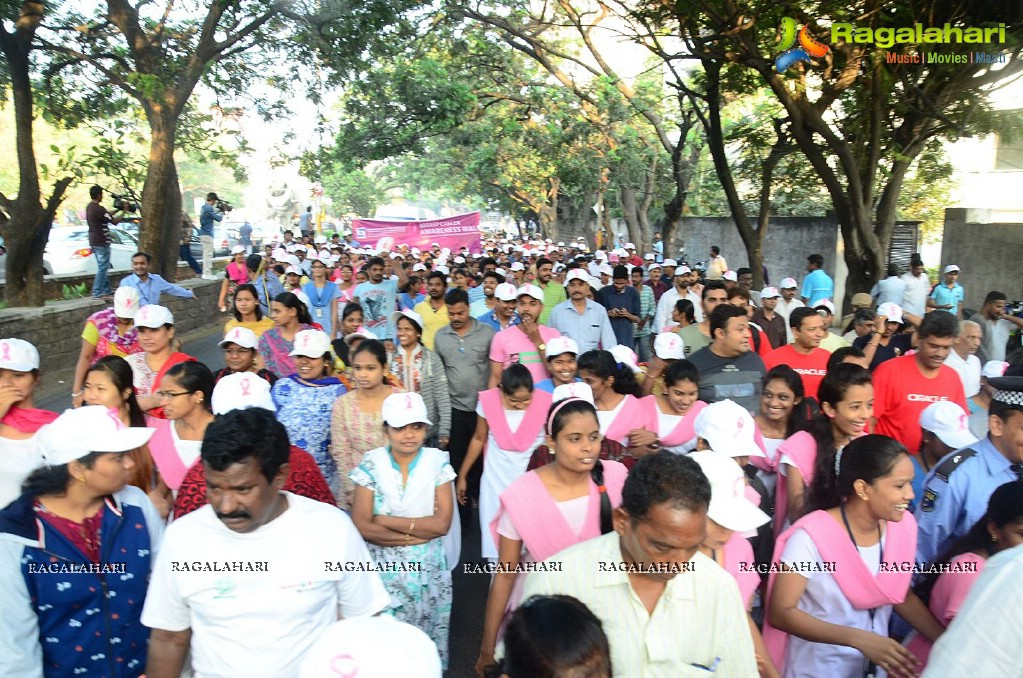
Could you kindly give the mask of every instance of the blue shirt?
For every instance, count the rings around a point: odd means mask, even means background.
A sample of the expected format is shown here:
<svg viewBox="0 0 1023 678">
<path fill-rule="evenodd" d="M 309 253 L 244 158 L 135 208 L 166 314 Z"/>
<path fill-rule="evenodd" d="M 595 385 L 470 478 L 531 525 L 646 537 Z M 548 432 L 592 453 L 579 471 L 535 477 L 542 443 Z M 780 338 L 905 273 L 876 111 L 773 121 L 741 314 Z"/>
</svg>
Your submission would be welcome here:
<svg viewBox="0 0 1023 678">
<path fill-rule="evenodd" d="M 222 221 L 223 215 L 215 210 L 208 202 L 201 207 L 199 219 L 200 223 L 199 236 L 214 236 L 214 221 Z"/>
<path fill-rule="evenodd" d="M 580 354 L 598 348 L 609 349 L 618 343 L 605 308 L 596 302 L 587 299 L 584 313 L 578 313 L 570 299 L 556 305 L 549 316 L 549 326 L 559 331 L 562 335 L 570 337 L 577 342 Z"/>
<path fill-rule="evenodd" d="M 280 294 L 284 292 L 283 286 L 275 275 L 269 273 L 265 273 L 262 277 L 258 278 L 250 283 L 257 289 L 257 298 L 264 316 L 269 318 L 269 304 Z"/>
<path fill-rule="evenodd" d="M 549 393 L 553 393 L 555 387 L 551 378 L 549 378 L 536 383 L 534 387 L 535 389 Z M 581 382 L 582 378 L 576 377 L 574 382 Z"/>
<path fill-rule="evenodd" d="M 178 297 L 191 298 L 195 297 L 193 292 L 167 281 L 159 275 L 150 273 L 144 283 L 138 275 L 133 273 L 120 280 L 119 287 L 132 287 L 139 291 L 140 306 L 160 303 L 160 294 L 165 293 Z"/>
<path fill-rule="evenodd" d="M 833 299 L 834 291 L 834 283 L 830 276 L 821 269 L 816 269 L 808 274 L 804 279 L 800 295 L 808 300 L 806 306 L 812 308 L 820 302 L 827 299 Z"/>
<path fill-rule="evenodd" d="M 496 316 L 495 311 L 492 309 L 477 318 L 477 320 L 491 327 L 496 331 L 500 331 L 507 328 L 502 326 L 500 321 Z M 517 312 L 514 312 L 510 323 L 507 327 L 517 325 L 521 322 L 521 318 Z"/>
<path fill-rule="evenodd" d="M 950 304 L 952 307 L 946 310 L 954 315 L 958 314 L 959 305 L 963 303 L 965 294 L 964 287 L 955 281 L 951 288 L 943 283 L 936 285 L 929 296 L 939 306 Z"/>
<path fill-rule="evenodd" d="M 627 284 L 620 293 L 613 284 L 601 289 L 597 296 L 608 311 L 615 309 L 623 309 L 635 316 L 641 316 L 641 300 L 638 291 Z M 632 349 L 634 348 L 634 326 L 632 321 L 626 318 L 613 318 L 609 317 L 610 323 L 618 343 Z M 604 349 L 611 348 L 605 344 Z"/>
<path fill-rule="evenodd" d="M 1010 461 L 994 446 L 988 436 L 967 448 L 975 451 L 975 455 L 963 457 L 961 449 L 946 455 L 928 473 L 915 515 L 918 523 L 918 539 L 916 561 L 930 563 L 957 539 L 965 535 L 985 514 L 990 497 L 996 488 L 1007 482 L 1018 480 L 1019 476 L 1012 470 Z"/>
</svg>

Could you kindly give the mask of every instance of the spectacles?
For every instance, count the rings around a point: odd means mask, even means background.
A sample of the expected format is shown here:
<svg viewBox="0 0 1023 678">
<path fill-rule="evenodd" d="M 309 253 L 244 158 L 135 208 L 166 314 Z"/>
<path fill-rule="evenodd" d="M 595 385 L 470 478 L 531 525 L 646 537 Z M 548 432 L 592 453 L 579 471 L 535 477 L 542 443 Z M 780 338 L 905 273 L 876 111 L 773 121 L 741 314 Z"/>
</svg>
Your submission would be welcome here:
<svg viewBox="0 0 1023 678">
<path fill-rule="evenodd" d="M 223 351 L 225 355 L 232 356 L 242 356 L 251 354 L 254 351 L 251 349 L 236 349 L 225 348 Z"/>
<path fill-rule="evenodd" d="M 193 391 L 189 391 L 173 392 L 159 390 L 153 394 L 160 400 L 164 400 L 176 397 L 193 393 Z"/>
</svg>

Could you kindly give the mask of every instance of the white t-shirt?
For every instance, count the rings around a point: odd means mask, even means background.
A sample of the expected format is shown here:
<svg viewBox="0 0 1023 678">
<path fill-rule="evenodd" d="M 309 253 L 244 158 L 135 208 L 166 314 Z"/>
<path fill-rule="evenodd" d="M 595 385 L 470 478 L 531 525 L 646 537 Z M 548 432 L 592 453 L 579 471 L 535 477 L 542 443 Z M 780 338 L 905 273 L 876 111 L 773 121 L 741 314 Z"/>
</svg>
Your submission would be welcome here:
<svg viewBox="0 0 1023 678">
<path fill-rule="evenodd" d="M 289 506 L 279 517 L 248 534 L 236 533 L 223 525 L 209 504 L 169 525 L 154 568 L 141 620 L 147 626 L 176 632 L 191 628 L 191 657 L 194 676 L 242 676 L 276 678 L 296 676 L 301 658 L 322 631 L 342 617 L 349 618 L 376 614 L 391 601 L 377 572 L 328 571 L 327 562 L 344 569 L 346 563 L 372 563 L 365 544 L 350 518 L 338 508 L 283 491 Z M 245 568 L 264 566 L 263 572 L 191 571 L 209 564 L 222 566 L 241 563 Z"/>
<path fill-rule="evenodd" d="M 817 619 L 830 623 L 870 631 L 886 637 L 892 609 L 891 605 L 875 608 L 872 621 L 869 611 L 854 608 L 839 587 L 832 574 L 824 572 L 804 572 L 797 568 L 797 572 L 808 579 L 806 588 L 796 607 Z M 786 654 L 784 678 L 816 678 L 822 676 L 862 676 L 867 665 L 865 656 L 852 647 L 810 642 L 790 634 Z M 812 538 L 803 529 L 798 529 L 790 537 L 781 556 L 781 562 L 797 564 L 803 569 L 809 569 L 807 563 L 823 564 L 823 560 Z M 881 544 L 857 549 L 865 564 L 875 575 L 879 570 L 881 552 L 886 539 L 882 536 Z M 882 670 L 878 669 L 878 678 L 888 675 Z M 841 567 L 841 563 L 836 563 L 834 567 Z"/>
<path fill-rule="evenodd" d="M 28 438 L 19 440 L 10 438 L 0 437 L 0 509 L 16 499 L 21 495 L 21 485 L 31 472 L 42 465 L 37 443 L 37 434 Z"/>
<path fill-rule="evenodd" d="M 953 349 L 949 353 L 944 364 L 954 369 L 958 374 L 962 382 L 966 399 L 970 398 L 980 392 L 981 365 L 979 359 L 976 355 L 968 355 L 965 360 Z"/>
</svg>

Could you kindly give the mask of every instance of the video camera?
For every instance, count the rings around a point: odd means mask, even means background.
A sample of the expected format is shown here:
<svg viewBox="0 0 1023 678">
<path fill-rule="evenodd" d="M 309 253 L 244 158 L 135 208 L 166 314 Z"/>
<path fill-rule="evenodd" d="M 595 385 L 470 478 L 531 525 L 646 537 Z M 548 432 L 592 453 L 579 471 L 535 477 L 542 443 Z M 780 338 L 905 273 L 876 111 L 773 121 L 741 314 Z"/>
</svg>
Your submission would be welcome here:
<svg viewBox="0 0 1023 678">
<path fill-rule="evenodd" d="M 121 194 L 111 193 L 111 197 L 115 211 L 120 210 L 127 213 L 135 213 L 139 211 L 139 207 L 137 203 L 133 202 L 127 197 Z"/>
<path fill-rule="evenodd" d="M 222 213 L 228 213 L 233 210 L 233 206 L 228 202 L 222 199 L 218 199 L 215 204 L 215 208 Z"/>
</svg>

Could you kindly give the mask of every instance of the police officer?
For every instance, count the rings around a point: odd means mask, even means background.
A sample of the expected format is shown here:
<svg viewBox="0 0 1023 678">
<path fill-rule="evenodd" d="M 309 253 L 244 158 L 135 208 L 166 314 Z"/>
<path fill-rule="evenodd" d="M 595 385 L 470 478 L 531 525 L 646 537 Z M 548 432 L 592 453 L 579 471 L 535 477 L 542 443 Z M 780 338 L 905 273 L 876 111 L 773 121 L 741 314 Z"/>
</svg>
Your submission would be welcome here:
<svg viewBox="0 0 1023 678">
<path fill-rule="evenodd" d="M 919 532 L 916 558 L 917 562 L 931 562 L 953 542 L 964 535 L 985 513 L 990 496 L 996 488 L 1008 481 L 1023 480 L 1023 377 L 1002 377 L 988 380 L 994 390 L 988 416 L 990 431 L 986 438 L 943 457 L 927 476 L 916 513 Z"/>
</svg>

